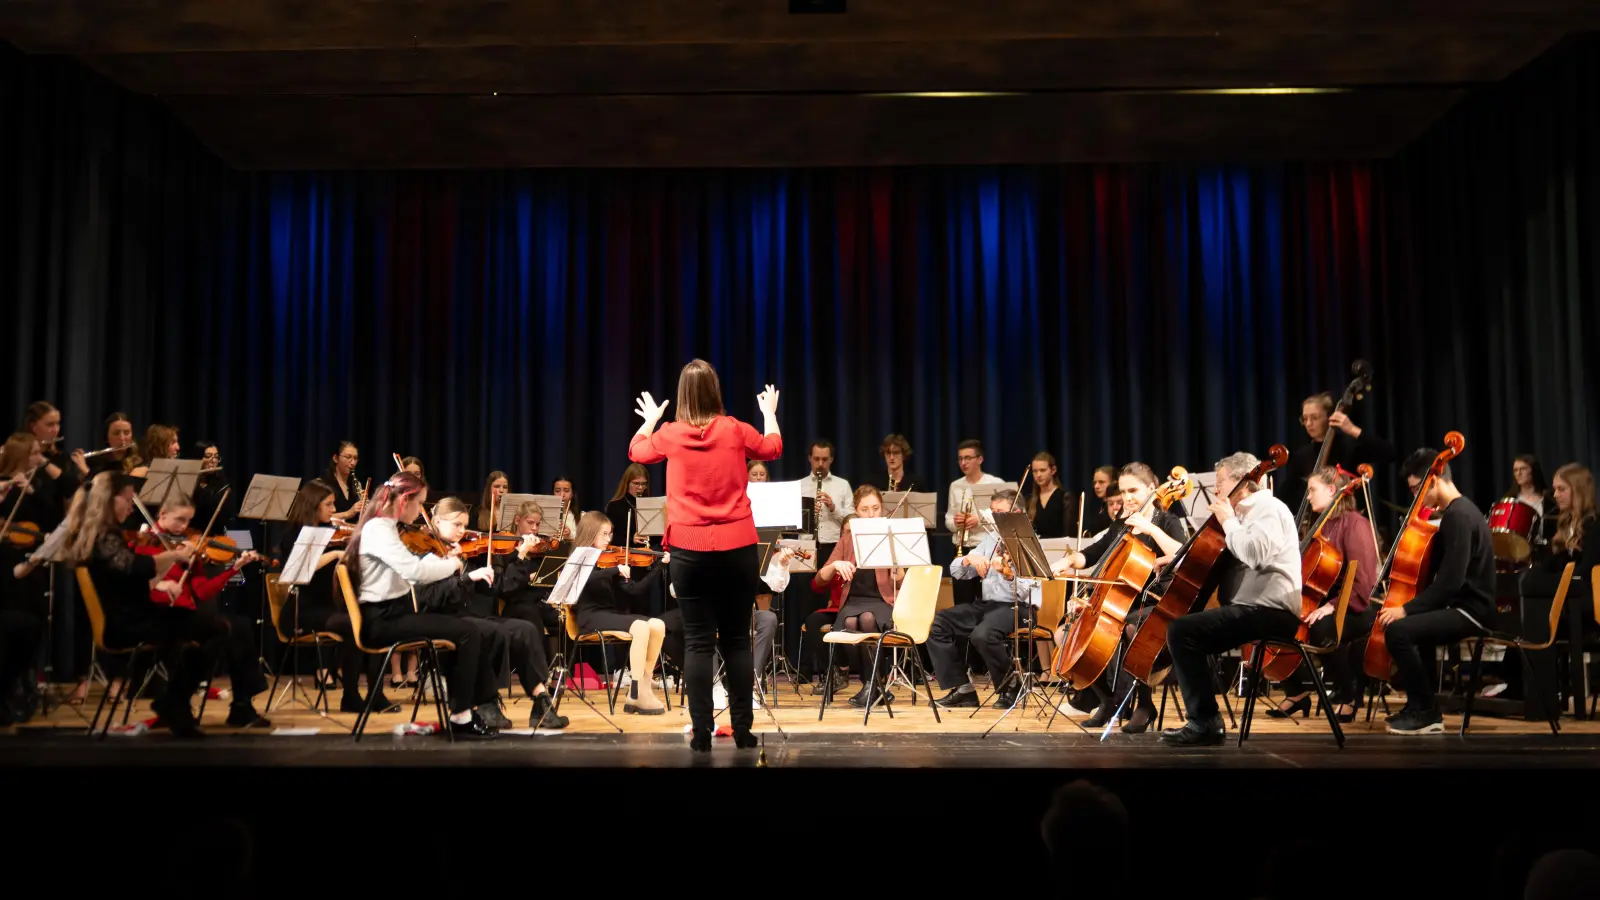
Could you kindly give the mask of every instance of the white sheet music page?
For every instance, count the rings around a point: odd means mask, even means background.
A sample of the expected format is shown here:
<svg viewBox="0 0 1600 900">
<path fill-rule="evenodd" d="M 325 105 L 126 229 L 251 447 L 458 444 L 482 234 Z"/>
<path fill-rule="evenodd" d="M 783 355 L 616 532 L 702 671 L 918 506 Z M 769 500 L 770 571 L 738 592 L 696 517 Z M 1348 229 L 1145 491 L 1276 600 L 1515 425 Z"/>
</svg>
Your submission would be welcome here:
<svg viewBox="0 0 1600 900">
<path fill-rule="evenodd" d="M 562 570 L 547 602 L 559 605 L 570 605 L 576 603 L 594 569 L 601 551 L 596 547 L 574 548 Z"/>
</svg>

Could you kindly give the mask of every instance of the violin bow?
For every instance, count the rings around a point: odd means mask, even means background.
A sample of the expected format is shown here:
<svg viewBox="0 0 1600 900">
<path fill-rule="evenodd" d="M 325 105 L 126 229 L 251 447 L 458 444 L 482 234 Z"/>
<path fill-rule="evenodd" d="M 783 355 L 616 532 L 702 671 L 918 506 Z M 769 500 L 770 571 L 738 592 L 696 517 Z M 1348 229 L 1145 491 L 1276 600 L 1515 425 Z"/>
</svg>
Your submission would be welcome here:
<svg viewBox="0 0 1600 900">
<path fill-rule="evenodd" d="M 31 490 L 31 486 L 37 472 L 46 464 L 42 463 L 30 471 L 26 481 L 18 490 L 17 498 L 0 531 L 0 535 L 8 534 L 13 523 L 21 507 L 24 496 Z"/>
<path fill-rule="evenodd" d="M 203 554 L 227 497 L 231 489 L 231 485 L 224 488 L 211 518 L 196 545 L 195 553 L 191 558 L 179 583 L 179 592 L 180 596 L 195 567 L 197 561 Z"/>
</svg>

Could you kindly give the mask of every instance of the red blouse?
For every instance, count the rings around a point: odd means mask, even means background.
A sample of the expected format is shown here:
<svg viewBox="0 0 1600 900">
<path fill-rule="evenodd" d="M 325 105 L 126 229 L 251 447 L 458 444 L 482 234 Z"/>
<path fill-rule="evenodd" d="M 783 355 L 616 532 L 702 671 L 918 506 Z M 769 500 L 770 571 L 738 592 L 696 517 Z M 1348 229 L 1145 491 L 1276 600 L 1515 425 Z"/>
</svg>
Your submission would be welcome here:
<svg viewBox="0 0 1600 900">
<path fill-rule="evenodd" d="M 746 459 L 773 461 L 782 454 L 782 440 L 779 434 L 760 435 L 753 426 L 723 414 L 703 428 L 684 422 L 670 422 L 648 436 L 635 434 L 629 446 L 629 459 L 635 463 L 652 464 L 666 460 L 666 525 L 663 546 L 698 551 L 721 551 L 753 545 L 758 541 L 746 489 L 748 481 Z"/>
</svg>

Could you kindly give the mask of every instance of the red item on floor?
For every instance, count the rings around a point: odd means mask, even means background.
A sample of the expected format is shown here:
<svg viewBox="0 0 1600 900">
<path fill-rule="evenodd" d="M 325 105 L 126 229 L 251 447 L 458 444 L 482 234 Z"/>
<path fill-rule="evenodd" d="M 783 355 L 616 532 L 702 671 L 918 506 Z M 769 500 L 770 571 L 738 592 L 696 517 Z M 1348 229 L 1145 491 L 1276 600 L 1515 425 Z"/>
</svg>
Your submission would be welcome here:
<svg viewBox="0 0 1600 900">
<path fill-rule="evenodd" d="M 731 738 L 733 734 L 731 725 L 720 725 L 714 733 L 714 736 L 720 738 Z"/>
<path fill-rule="evenodd" d="M 590 665 L 586 663 L 577 663 L 572 670 L 572 674 L 567 680 L 567 688 L 574 690 L 600 690 L 602 686 L 602 681 Z"/>
</svg>

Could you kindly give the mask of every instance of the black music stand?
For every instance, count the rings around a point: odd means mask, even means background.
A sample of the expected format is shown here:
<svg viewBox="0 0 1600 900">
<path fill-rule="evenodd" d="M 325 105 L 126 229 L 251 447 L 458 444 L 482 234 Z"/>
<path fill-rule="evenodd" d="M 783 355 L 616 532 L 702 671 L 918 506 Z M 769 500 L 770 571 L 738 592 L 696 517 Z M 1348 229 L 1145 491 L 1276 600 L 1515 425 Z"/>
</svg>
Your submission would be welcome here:
<svg viewBox="0 0 1600 900">
<path fill-rule="evenodd" d="M 1049 704 L 1049 697 L 1035 682 L 1029 658 L 1022 654 L 1022 637 L 1025 629 L 1031 634 L 1036 618 L 1031 591 L 1024 597 L 1020 581 L 1025 578 L 1041 581 L 1051 577 L 1050 566 L 1026 512 L 992 512 L 993 531 L 999 542 L 998 547 L 1011 555 L 1013 574 L 1013 669 L 995 688 L 994 695 L 1001 695 L 1005 686 L 1016 680 L 1019 686 L 1015 700 L 983 734 L 985 738 L 1019 705 L 1025 710 L 1030 696 L 1036 696 L 1041 707 Z M 1020 730 L 1020 721 L 1015 725 Z M 1024 604 L 1028 611 L 1023 613 Z M 1031 650 L 1031 636 L 1028 643 Z"/>
</svg>

